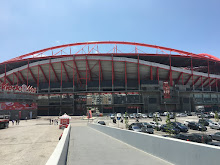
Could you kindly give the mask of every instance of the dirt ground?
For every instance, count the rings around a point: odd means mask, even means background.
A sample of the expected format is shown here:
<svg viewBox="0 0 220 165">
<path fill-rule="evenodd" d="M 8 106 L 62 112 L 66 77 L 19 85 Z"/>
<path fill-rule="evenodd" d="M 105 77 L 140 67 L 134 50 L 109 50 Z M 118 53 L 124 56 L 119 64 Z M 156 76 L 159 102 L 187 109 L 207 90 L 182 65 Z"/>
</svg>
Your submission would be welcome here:
<svg viewBox="0 0 220 165">
<path fill-rule="evenodd" d="M 20 164 L 25 165 L 44 165 L 47 161 L 54 150 L 59 140 L 59 137 L 64 130 L 59 129 L 57 125 L 50 125 L 49 119 L 52 117 L 41 117 L 37 119 L 27 120 L 28 121 L 22 120 L 20 121 L 19 125 L 14 124 L 13 126 L 10 120 L 9 128 L 5 129 L 0 129 L 0 165 L 16 165 Z M 57 119 L 57 117 L 53 117 Z"/>
</svg>

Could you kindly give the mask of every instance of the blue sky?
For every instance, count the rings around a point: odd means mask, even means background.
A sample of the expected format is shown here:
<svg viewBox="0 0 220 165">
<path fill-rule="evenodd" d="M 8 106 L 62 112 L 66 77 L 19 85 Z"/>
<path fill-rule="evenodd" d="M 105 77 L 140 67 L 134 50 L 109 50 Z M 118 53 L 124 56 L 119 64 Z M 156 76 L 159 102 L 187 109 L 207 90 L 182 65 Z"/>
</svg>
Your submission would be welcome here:
<svg viewBox="0 0 220 165">
<path fill-rule="evenodd" d="M 220 0 L 214 0 L 135 0 L 56 0 L 12 0 L 8 1 L 4 0 L 0 0 L 0 62 L 4 61 L 29 52 L 57 45 L 69 43 L 89 41 L 130 41 L 164 46 L 196 53 L 206 53 L 211 54 L 220 58 Z"/>
</svg>

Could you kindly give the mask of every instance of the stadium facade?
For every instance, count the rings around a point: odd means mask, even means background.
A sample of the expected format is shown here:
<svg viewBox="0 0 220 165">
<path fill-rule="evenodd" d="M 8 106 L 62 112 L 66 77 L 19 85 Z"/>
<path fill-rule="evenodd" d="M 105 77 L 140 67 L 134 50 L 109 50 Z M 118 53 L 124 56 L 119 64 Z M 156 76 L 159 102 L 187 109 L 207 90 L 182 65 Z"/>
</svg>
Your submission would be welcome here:
<svg viewBox="0 0 220 165">
<path fill-rule="evenodd" d="M 4 62 L 0 64 L 0 82 L 3 84 L 31 87 L 36 88 L 36 93 L 31 93 L 33 98 L 29 97 L 29 102 L 37 103 L 37 107 L 38 115 L 58 115 L 65 112 L 69 114 L 78 115 L 85 115 L 88 109 L 96 110 L 103 113 L 126 112 L 133 113 L 138 111 L 144 113 L 158 111 L 177 111 L 175 112 L 195 111 L 196 107 L 203 106 L 207 110 L 218 110 L 220 105 L 219 81 L 220 77 L 220 59 L 208 54 L 196 54 L 180 50 L 140 43 L 115 41 L 93 41 L 95 42 L 74 43 L 47 48 L 20 56 Z M 6 102 L 11 99 L 5 99 L 7 91 L 0 94 L 0 103 Z M 18 100 L 19 95 L 14 101 Z"/>
</svg>

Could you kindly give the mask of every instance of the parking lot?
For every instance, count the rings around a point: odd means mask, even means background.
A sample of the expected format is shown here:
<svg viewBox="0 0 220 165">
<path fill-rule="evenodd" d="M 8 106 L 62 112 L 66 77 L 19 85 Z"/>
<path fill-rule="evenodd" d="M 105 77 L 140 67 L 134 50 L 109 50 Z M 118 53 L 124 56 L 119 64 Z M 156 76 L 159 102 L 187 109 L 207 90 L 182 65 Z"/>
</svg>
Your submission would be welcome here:
<svg viewBox="0 0 220 165">
<path fill-rule="evenodd" d="M 104 116 L 102 117 L 97 117 L 94 121 L 94 123 L 98 123 L 97 122 L 102 120 L 105 121 L 106 125 L 108 126 L 115 127 L 123 129 L 126 129 L 124 120 L 122 124 L 119 119 L 119 123 L 117 119 L 117 123 L 115 124 L 109 116 Z M 216 132 L 220 132 L 220 130 L 212 129 L 208 126 L 206 126 L 207 130 L 208 131 L 203 132 L 201 131 L 189 129 L 187 133 L 184 134 L 199 133 L 204 133 L 208 135 L 210 134 L 214 134 Z M 176 121 L 182 123 L 184 123 L 185 120 L 198 122 L 199 118 L 196 116 L 188 116 L 186 117 L 176 117 Z M 140 117 L 139 122 L 145 122 L 149 123 L 149 122 L 153 121 L 153 118 L 141 118 Z M 166 132 L 158 131 L 154 130 L 154 134 L 157 135 L 163 136 L 168 134 Z M 162 123 L 161 121 L 158 123 L 162 124 L 166 124 L 166 116 L 161 116 L 162 120 Z M 129 117 L 129 125 L 136 122 L 136 119 L 130 119 Z M 174 122 L 175 120 L 170 118 L 171 122 Z M 213 118 L 211 118 L 212 121 L 215 122 L 215 119 Z M 214 140 L 213 140 L 213 142 L 219 142 Z"/>
</svg>

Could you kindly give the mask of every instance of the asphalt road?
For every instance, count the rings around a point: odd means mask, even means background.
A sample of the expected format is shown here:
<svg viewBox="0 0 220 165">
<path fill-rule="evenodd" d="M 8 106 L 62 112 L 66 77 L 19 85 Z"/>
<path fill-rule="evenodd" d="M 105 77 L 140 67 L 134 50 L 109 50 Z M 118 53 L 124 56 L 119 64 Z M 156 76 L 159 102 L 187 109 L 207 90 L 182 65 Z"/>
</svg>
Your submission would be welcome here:
<svg viewBox="0 0 220 165">
<path fill-rule="evenodd" d="M 73 164 L 82 165 L 121 165 L 144 165 L 148 164 L 161 165 L 166 165 L 170 164 L 170 163 L 161 159 L 146 153 L 131 146 L 117 140 L 96 130 L 89 127 L 84 123 L 71 123 L 71 130 L 69 147 L 67 163 L 69 165 L 75 165 Z"/>
</svg>

